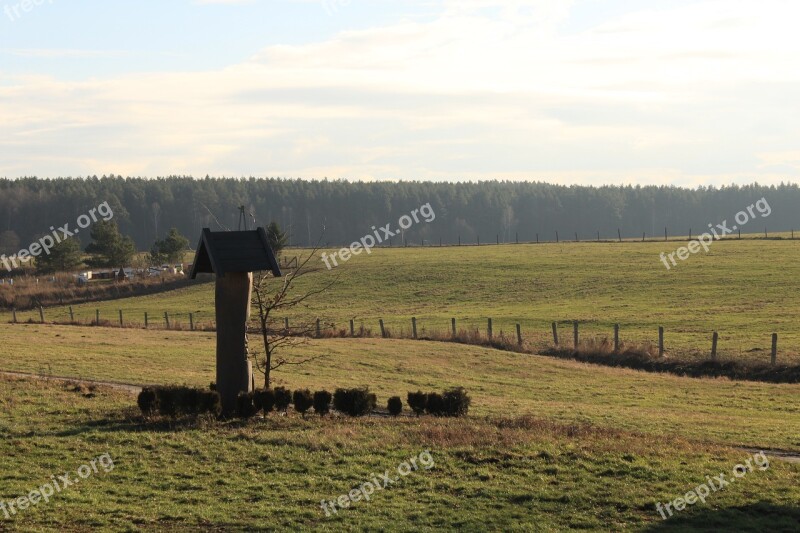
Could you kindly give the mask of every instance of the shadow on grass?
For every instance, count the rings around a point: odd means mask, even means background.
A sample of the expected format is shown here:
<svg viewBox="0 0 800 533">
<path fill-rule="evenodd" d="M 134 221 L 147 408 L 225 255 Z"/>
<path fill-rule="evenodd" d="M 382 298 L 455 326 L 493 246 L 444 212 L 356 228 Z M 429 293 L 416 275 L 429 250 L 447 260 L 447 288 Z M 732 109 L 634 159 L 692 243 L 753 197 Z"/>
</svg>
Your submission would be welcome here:
<svg viewBox="0 0 800 533">
<path fill-rule="evenodd" d="M 51 433 L 52 436 L 63 437 L 74 436 L 92 432 L 162 432 L 162 433 L 201 429 L 213 427 L 235 429 L 246 426 L 248 422 L 239 419 L 221 420 L 209 415 L 176 417 L 178 418 L 158 417 L 146 418 L 139 414 L 138 409 L 121 409 L 110 413 L 104 418 L 77 423 L 72 427 Z"/>
<path fill-rule="evenodd" d="M 664 521 L 653 524 L 644 529 L 645 532 L 700 531 L 716 532 L 721 531 L 760 532 L 764 531 L 777 532 L 795 532 L 800 531 L 800 503 L 796 506 L 776 505 L 769 502 L 759 502 L 754 504 L 715 510 L 698 508 L 689 513 L 676 515 Z"/>
</svg>

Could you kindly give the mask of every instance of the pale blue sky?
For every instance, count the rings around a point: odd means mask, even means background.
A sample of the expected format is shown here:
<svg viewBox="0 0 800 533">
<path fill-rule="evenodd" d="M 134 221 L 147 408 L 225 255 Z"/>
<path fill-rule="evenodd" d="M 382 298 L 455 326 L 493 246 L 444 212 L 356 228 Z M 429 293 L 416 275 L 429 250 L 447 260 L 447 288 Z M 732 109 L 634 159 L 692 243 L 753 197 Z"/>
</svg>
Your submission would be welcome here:
<svg viewBox="0 0 800 533">
<path fill-rule="evenodd" d="M 575 183 L 662 183 L 683 185 L 794 181 L 800 168 L 799 41 L 794 37 L 799 5 L 789 0 L 505 0 L 420 1 L 368 0 L 44 1 L 26 11 L 21 0 L 0 0 L 0 177 L 114 174 L 153 176 L 173 174 L 371 179 L 523 179 Z"/>
</svg>

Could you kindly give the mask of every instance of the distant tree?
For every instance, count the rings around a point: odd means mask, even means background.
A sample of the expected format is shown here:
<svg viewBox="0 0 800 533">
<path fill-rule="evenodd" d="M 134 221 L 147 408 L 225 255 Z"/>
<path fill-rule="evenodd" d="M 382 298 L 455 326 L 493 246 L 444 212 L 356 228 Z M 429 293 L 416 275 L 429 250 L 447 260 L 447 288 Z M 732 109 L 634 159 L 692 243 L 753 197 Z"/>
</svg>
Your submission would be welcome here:
<svg viewBox="0 0 800 533">
<path fill-rule="evenodd" d="M 189 240 L 181 234 L 176 228 L 172 228 L 167 236 L 164 240 L 157 240 L 151 249 L 150 255 L 151 263 L 157 265 L 165 262 L 174 263 L 182 262 L 185 252 L 188 248 Z"/>
<path fill-rule="evenodd" d="M 132 239 L 120 233 L 115 221 L 99 221 L 93 226 L 90 234 L 93 242 L 86 248 L 86 252 L 92 256 L 88 262 L 91 266 L 104 267 L 123 267 L 130 263 L 136 251 L 135 245 Z"/>
<path fill-rule="evenodd" d="M 36 267 L 38 272 L 43 273 L 68 272 L 75 269 L 83 263 L 83 255 L 78 241 L 72 238 L 67 238 L 51 248 L 49 254 L 42 253 L 36 260 Z"/>
<path fill-rule="evenodd" d="M 19 251 L 20 244 L 20 240 L 15 231 L 8 230 L 0 233 L 0 253 L 9 254 L 13 254 Z"/>
<path fill-rule="evenodd" d="M 282 250 L 286 247 L 288 240 L 287 234 L 283 231 L 281 229 L 277 222 L 273 221 L 266 227 L 267 236 L 271 247 L 276 256 L 279 256 Z"/>
</svg>

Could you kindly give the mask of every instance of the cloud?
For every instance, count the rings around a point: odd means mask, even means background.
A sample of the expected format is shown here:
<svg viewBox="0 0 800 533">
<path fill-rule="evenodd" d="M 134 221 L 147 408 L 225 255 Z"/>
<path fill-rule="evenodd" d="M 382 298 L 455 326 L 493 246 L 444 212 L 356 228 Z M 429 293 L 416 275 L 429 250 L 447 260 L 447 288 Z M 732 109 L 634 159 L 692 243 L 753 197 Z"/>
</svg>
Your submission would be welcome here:
<svg viewBox="0 0 800 533">
<path fill-rule="evenodd" d="M 445 0 L 440 15 L 425 22 L 401 21 L 387 27 L 343 32 L 328 40 L 300 45 L 270 46 L 237 65 L 208 72 L 134 73 L 113 78 L 64 81 L 40 75 L 0 79 L 0 112 L 8 119 L 0 175 L 113 173 L 152 175 L 175 173 L 383 179 L 542 179 L 566 183 L 643 182 L 691 185 L 735 181 L 781 181 L 795 176 L 782 174 L 796 168 L 796 160 L 774 154 L 796 154 L 800 122 L 794 96 L 800 85 L 800 42 L 791 37 L 800 6 L 783 0 L 743 1 L 701 1 L 679 7 L 636 10 L 573 32 L 567 28 L 570 16 L 585 5 L 581 2 Z"/>
</svg>

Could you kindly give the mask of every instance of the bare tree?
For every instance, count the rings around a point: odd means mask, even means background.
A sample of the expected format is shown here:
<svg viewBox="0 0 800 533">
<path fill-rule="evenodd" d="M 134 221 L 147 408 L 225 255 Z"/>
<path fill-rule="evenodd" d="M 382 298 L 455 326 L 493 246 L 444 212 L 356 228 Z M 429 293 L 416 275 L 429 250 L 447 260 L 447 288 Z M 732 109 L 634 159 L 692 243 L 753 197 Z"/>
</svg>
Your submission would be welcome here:
<svg viewBox="0 0 800 533">
<path fill-rule="evenodd" d="M 272 371 L 287 365 L 301 365 L 323 357 L 319 356 L 302 359 L 295 359 L 283 354 L 300 345 L 307 344 L 310 338 L 316 334 L 316 322 L 299 322 L 288 328 L 283 324 L 279 324 L 279 314 L 285 317 L 285 313 L 330 289 L 339 280 L 337 276 L 316 287 L 298 293 L 295 286 L 297 281 L 308 275 L 323 270 L 310 266 L 311 260 L 317 257 L 316 253 L 320 249 L 318 244 L 312 250 L 308 256 L 299 261 L 296 268 L 281 278 L 275 278 L 268 272 L 255 273 L 252 302 L 256 308 L 260 332 L 264 347 L 263 354 L 256 350 L 251 352 L 257 370 L 264 374 L 264 387 L 269 388 Z"/>
</svg>

